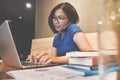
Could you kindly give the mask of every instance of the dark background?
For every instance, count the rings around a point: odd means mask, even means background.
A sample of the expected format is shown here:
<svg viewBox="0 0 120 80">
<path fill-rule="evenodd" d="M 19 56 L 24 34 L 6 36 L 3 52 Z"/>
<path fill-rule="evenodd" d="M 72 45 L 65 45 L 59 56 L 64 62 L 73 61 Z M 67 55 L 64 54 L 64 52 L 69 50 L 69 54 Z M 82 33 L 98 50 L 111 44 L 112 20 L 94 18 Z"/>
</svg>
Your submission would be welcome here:
<svg viewBox="0 0 120 80">
<path fill-rule="evenodd" d="M 19 54 L 22 59 L 25 59 L 30 52 L 32 39 L 35 37 L 35 12 L 36 4 L 36 0 L 0 0 L 0 24 L 4 22 L 6 20 L 11 20 L 11 22 L 9 22 L 10 26 L 13 36 L 17 49 Z M 32 8 L 28 9 L 26 8 L 25 4 L 26 2 L 30 2 L 32 4 Z M 21 16 L 22 18 L 20 19 L 19 17 Z M 21 56 L 25 56 L 23 57 Z"/>
</svg>

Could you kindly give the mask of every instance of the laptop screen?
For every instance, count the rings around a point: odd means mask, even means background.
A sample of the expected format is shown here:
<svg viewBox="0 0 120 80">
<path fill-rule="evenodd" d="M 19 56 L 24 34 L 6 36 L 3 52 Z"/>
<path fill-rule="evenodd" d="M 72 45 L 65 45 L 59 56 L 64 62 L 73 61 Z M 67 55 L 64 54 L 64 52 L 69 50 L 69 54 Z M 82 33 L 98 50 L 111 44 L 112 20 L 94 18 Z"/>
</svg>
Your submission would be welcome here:
<svg viewBox="0 0 120 80">
<path fill-rule="evenodd" d="M 10 30 L 9 24 L 7 20 L 3 22 L 0 26 L 0 55 L 2 59 L 4 64 L 7 65 L 13 66 L 16 67 L 21 67 L 21 65 L 17 50 L 15 45 L 14 42 L 11 31 Z"/>
</svg>

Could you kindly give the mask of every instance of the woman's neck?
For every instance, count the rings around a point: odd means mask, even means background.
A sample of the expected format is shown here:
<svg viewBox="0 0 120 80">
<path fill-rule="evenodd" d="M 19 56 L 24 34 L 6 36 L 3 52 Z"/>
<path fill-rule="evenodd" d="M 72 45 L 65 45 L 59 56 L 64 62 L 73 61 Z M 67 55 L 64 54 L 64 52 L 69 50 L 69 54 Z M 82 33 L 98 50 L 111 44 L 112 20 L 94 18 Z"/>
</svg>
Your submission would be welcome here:
<svg viewBox="0 0 120 80">
<path fill-rule="evenodd" d="M 69 23 L 64 27 L 65 28 L 60 31 L 61 39 L 63 38 L 66 32 L 66 29 L 70 23 Z"/>
<path fill-rule="evenodd" d="M 65 33 L 65 31 L 63 31 L 59 34 L 61 35 L 61 39 L 64 37 Z"/>
</svg>

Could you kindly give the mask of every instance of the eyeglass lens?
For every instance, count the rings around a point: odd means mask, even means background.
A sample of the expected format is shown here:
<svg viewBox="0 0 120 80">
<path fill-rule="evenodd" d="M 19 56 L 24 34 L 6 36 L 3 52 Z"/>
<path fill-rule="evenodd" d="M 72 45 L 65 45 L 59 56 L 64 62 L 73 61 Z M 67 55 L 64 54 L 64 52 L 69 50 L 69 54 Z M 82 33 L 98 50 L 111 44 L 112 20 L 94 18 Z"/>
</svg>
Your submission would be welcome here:
<svg viewBox="0 0 120 80">
<path fill-rule="evenodd" d="M 60 17 L 53 17 L 53 22 L 57 21 L 56 20 L 60 23 L 61 22 L 65 19 L 66 19 L 68 18 Z"/>
</svg>

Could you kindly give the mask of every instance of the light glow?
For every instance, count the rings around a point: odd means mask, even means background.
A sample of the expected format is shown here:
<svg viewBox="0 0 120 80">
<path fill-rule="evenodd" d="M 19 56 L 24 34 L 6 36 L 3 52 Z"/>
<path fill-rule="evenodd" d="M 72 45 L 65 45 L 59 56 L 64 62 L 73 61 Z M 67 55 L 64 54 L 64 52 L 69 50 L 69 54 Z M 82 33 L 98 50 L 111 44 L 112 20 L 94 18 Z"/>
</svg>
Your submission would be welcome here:
<svg viewBox="0 0 120 80">
<path fill-rule="evenodd" d="M 33 7 L 32 6 L 31 3 L 26 3 L 26 7 L 29 8 Z"/>
</svg>

